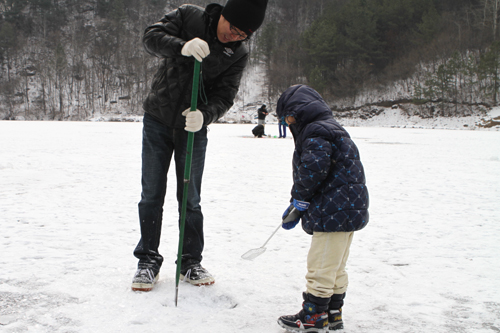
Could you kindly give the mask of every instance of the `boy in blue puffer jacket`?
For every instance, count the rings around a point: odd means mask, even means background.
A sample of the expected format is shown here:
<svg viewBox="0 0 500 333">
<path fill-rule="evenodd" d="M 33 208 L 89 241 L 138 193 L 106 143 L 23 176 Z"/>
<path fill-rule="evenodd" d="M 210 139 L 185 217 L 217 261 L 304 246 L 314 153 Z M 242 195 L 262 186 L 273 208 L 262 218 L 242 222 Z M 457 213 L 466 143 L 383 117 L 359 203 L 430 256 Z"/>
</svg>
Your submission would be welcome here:
<svg viewBox="0 0 500 333">
<path fill-rule="evenodd" d="M 281 122 L 288 125 L 294 137 L 295 147 L 293 158 L 293 185 L 291 193 L 291 203 L 283 215 L 283 228 L 292 230 L 302 218 L 302 229 L 313 237 L 307 259 L 306 290 L 303 294 L 304 301 L 300 312 L 294 315 L 279 317 L 278 324 L 291 332 L 324 332 L 343 328 L 342 311 L 348 280 L 345 268 L 354 231 L 360 230 L 366 226 L 369 218 L 368 209 L 369 202 L 364 173 L 358 150 L 347 131 L 333 118 L 332 112 L 318 92 L 306 85 L 296 85 L 287 89 L 280 97 L 277 107 L 277 113 Z"/>
</svg>

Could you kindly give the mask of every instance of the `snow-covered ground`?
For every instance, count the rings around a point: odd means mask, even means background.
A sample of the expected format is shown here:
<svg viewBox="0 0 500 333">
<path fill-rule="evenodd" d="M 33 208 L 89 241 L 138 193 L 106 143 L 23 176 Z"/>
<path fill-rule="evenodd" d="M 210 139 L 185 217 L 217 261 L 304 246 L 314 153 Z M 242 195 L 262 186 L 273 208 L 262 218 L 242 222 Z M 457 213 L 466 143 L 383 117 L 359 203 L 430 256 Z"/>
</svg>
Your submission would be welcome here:
<svg viewBox="0 0 500 333">
<path fill-rule="evenodd" d="M 462 117 L 446 117 L 424 118 L 417 116 L 407 116 L 401 109 L 383 108 L 380 114 L 367 119 L 363 119 L 359 117 L 343 118 L 336 117 L 343 126 L 358 127 L 382 127 L 399 128 L 432 129 L 467 130 L 477 130 L 500 131 L 500 107 L 494 107 L 487 114 Z M 257 124 L 257 109 L 264 103 L 261 101 L 243 105 L 241 102 L 236 103 L 221 120 L 221 122 L 234 124 L 239 123 L 250 123 Z M 136 116 L 112 114 L 93 117 L 90 121 L 141 121 L 142 116 Z M 272 105 L 268 108 L 270 115 L 265 119 L 268 124 L 277 125 L 274 106 Z M 493 121 L 496 121 L 494 126 L 486 126 Z"/>
<path fill-rule="evenodd" d="M 130 283 L 137 264 L 132 252 L 139 238 L 137 206 L 140 196 L 140 177 L 141 123 L 73 122 L 4 122 L 0 123 L 0 332 L 113 332 L 280 333 L 285 332 L 275 323 L 279 315 L 297 313 L 305 285 L 306 259 L 310 238 L 298 227 L 290 231 L 280 230 L 269 243 L 265 253 L 251 262 L 239 257 L 249 249 L 260 247 L 279 224 L 281 215 L 288 203 L 291 178 L 292 139 L 250 139 L 253 124 L 241 125 L 214 124 L 210 126 L 208 154 L 203 187 L 202 204 L 206 220 L 206 245 L 203 264 L 216 278 L 216 285 L 198 288 L 181 282 L 178 308 L 174 306 L 176 248 L 178 239 L 177 212 L 172 182 L 166 200 L 161 250 L 165 260 L 157 287 L 150 293 L 131 292 Z M 370 207 L 371 221 L 365 229 L 356 233 L 348 266 L 350 284 L 344 308 L 345 333 L 498 332 L 500 327 L 500 133 L 496 131 L 458 131 L 350 126 L 349 130 L 359 147 L 366 171 L 371 200 Z M 266 130 L 270 135 L 277 135 L 277 126 L 268 124 Z"/>
<path fill-rule="evenodd" d="M 463 117 L 446 117 L 424 118 L 417 116 L 408 116 L 398 108 L 394 109 L 390 108 L 385 108 L 380 115 L 368 119 L 354 118 L 342 118 L 338 120 L 345 126 L 378 127 L 413 128 L 420 129 L 440 129 L 463 130 L 485 130 L 500 131 L 500 107 L 495 107 L 489 111 L 486 115 L 478 115 Z M 484 127 L 492 120 L 496 120 L 498 125 L 487 128 Z"/>
</svg>

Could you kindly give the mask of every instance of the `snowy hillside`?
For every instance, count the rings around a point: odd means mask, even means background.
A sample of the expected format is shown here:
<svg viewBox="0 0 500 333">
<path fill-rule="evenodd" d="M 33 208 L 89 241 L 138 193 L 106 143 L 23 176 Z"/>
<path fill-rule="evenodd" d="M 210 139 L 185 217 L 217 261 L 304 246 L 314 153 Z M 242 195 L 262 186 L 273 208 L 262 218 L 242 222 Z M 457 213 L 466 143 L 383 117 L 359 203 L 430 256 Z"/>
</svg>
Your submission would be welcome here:
<svg viewBox="0 0 500 333">
<path fill-rule="evenodd" d="M 345 126 L 377 127 L 413 128 L 432 129 L 446 129 L 469 130 L 489 130 L 500 131 L 500 108 L 498 107 L 488 112 L 486 115 L 480 115 L 464 117 L 448 117 L 422 118 L 418 116 L 407 116 L 398 108 L 394 109 L 390 108 L 384 108 L 380 114 L 374 117 L 368 119 L 354 118 L 342 118 L 338 120 Z"/>
<path fill-rule="evenodd" d="M 174 176 L 170 174 L 160 250 L 165 259 L 157 286 L 151 293 L 132 292 L 130 286 L 137 262 L 131 253 L 140 237 L 137 207 L 140 196 L 141 123 L 79 122 L 0 122 L 0 195 L 0 332 L 75 333 L 139 332 L 198 333 L 285 333 L 275 322 L 280 315 L 297 313 L 305 285 L 306 259 L 310 238 L 298 227 L 290 231 L 280 230 L 269 243 L 265 253 L 251 262 L 240 258 L 247 250 L 260 247 L 280 223 L 281 214 L 288 204 L 291 179 L 292 139 L 251 138 L 252 124 L 233 125 L 211 124 L 201 204 L 204 210 L 206 239 L 203 265 L 215 275 L 216 285 L 199 288 L 181 282 L 178 308 L 174 306 L 175 266 L 178 232 Z M 350 282 L 344 309 L 345 333 L 448 333 L 452 332 L 491 333 L 500 331 L 500 267 L 498 263 L 500 224 L 500 134 L 496 131 L 459 131 L 366 127 L 348 127 L 349 131 L 357 144 L 366 170 L 370 199 L 370 224 L 355 235 L 348 264 Z M 268 124 L 268 134 L 277 135 L 277 126 Z"/>
<path fill-rule="evenodd" d="M 465 117 L 434 117 L 424 118 L 417 116 L 408 116 L 406 111 L 399 107 L 392 108 L 372 107 L 373 112 L 352 112 L 353 116 L 347 116 L 345 112 L 333 112 L 336 119 L 344 126 L 414 128 L 435 129 L 500 130 L 500 107 L 494 108 L 484 115 L 476 115 Z M 249 66 L 245 72 L 241 82 L 240 89 L 233 106 L 219 122 L 233 124 L 257 123 L 257 110 L 262 104 L 266 104 L 270 114 L 265 121 L 271 125 L 277 125 L 277 118 L 275 117 L 277 98 L 269 100 L 267 99 L 265 74 L 262 66 Z M 142 116 L 130 115 L 124 110 L 120 111 L 118 103 L 111 112 L 103 115 L 97 115 L 89 120 L 94 121 L 141 121 Z"/>
<path fill-rule="evenodd" d="M 500 106 L 488 112 L 486 115 L 480 115 L 464 117 L 446 117 L 424 118 L 416 116 L 407 116 L 398 108 L 394 109 L 390 108 L 380 108 L 377 115 L 367 119 L 363 119 L 358 117 L 339 117 L 334 111 L 334 116 L 343 126 L 358 127 L 380 127 L 403 128 L 438 129 L 463 130 L 479 130 L 500 131 Z M 224 117 L 219 120 L 219 123 L 238 124 L 244 124 L 246 123 L 257 124 L 257 110 L 262 104 L 262 102 L 243 105 L 236 103 L 228 112 Z M 90 121 L 130 121 L 137 122 L 142 121 L 142 116 L 136 116 L 107 115 L 94 118 Z M 270 126 L 277 126 L 278 120 L 275 115 L 275 106 L 268 107 L 272 113 L 266 118 L 266 123 Z"/>
</svg>

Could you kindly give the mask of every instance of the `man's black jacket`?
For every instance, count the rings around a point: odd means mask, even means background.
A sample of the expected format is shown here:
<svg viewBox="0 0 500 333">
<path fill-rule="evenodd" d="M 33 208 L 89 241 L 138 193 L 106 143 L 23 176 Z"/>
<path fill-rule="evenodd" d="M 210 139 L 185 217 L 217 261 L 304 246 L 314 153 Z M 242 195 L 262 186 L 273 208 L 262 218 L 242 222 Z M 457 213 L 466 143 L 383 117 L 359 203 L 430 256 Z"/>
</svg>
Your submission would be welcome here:
<svg viewBox="0 0 500 333">
<path fill-rule="evenodd" d="M 185 118 L 180 113 L 190 107 L 194 62 L 194 57 L 186 57 L 181 54 L 182 48 L 186 42 L 196 37 L 203 39 L 209 44 L 211 54 L 202 60 L 201 76 L 208 101 L 205 105 L 198 97 L 198 109 L 204 114 L 204 125 L 208 125 L 223 116 L 230 108 L 237 93 L 242 75 L 248 59 L 248 52 L 245 46 L 240 42 L 221 44 L 217 38 L 217 26 L 223 6 L 216 4 L 210 4 L 205 9 L 192 5 L 184 5 L 169 13 L 160 21 L 147 28 L 143 37 L 143 44 L 147 52 L 162 59 L 159 68 L 153 79 L 151 89 L 143 104 L 144 110 L 166 125 L 175 128 L 185 128 Z"/>
<path fill-rule="evenodd" d="M 268 112 L 266 108 L 267 107 L 260 107 L 258 110 L 258 119 L 262 120 L 266 120 L 265 119 L 268 114 Z"/>
</svg>

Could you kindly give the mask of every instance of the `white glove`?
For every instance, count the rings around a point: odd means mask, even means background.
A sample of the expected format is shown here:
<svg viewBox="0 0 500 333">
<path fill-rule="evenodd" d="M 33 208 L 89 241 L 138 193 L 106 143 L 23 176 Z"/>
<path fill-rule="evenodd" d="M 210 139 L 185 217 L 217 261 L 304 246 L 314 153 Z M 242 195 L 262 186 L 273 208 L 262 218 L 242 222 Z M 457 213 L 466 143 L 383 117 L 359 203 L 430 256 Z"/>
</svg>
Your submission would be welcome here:
<svg viewBox="0 0 500 333">
<path fill-rule="evenodd" d="M 185 130 L 191 132 L 195 132 L 199 131 L 202 128 L 203 124 L 203 120 L 204 120 L 202 112 L 200 110 L 190 111 L 190 108 L 189 108 L 182 112 L 182 115 L 186 117 L 186 125 Z"/>
<path fill-rule="evenodd" d="M 187 42 L 186 42 L 181 51 L 182 55 L 186 56 L 187 57 L 192 56 L 201 63 L 203 61 L 201 60 L 210 54 L 210 50 L 208 44 L 203 40 L 199 38 L 195 38 L 191 40 Z"/>
</svg>

